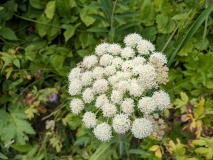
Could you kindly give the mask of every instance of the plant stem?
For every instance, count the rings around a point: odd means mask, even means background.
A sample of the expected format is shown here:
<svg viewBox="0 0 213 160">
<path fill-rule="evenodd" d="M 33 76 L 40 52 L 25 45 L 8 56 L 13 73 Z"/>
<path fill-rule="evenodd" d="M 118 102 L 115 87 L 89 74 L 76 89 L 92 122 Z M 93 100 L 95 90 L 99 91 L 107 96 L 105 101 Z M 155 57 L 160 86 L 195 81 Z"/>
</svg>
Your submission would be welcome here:
<svg viewBox="0 0 213 160">
<path fill-rule="evenodd" d="M 110 23 L 110 27 L 109 38 L 110 42 L 113 42 L 114 40 L 114 31 L 115 33 L 113 24 L 114 22 L 114 14 L 116 6 L 118 0 L 115 0 L 112 11 Z"/>
</svg>

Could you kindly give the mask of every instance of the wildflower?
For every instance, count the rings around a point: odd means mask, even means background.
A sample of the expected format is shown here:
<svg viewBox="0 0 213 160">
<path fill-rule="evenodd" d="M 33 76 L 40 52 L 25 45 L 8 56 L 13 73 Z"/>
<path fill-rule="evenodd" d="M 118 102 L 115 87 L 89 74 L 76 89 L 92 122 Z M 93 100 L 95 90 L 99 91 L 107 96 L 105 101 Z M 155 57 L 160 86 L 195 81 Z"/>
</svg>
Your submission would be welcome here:
<svg viewBox="0 0 213 160">
<path fill-rule="evenodd" d="M 135 33 L 127 35 L 124 39 L 124 42 L 126 46 L 134 48 L 135 46 L 136 48 L 136 46 L 138 42 L 138 41 L 142 40 L 142 38 L 139 34 Z"/>
<path fill-rule="evenodd" d="M 49 99 L 49 102 L 53 102 L 56 101 L 57 97 L 57 93 L 56 95 L 55 93 L 47 97 L 48 101 Z"/>
<path fill-rule="evenodd" d="M 104 142 L 109 141 L 112 137 L 112 129 L 110 125 L 105 122 L 104 122 L 100 124 L 99 124 L 95 127 L 93 132 L 97 139 L 98 139 Z"/>
<path fill-rule="evenodd" d="M 153 130 L 151 121 L 147 120 L 149 119 L 143 118 L 139 118 L 135 120 L 134 119 L 134 123 L 133 121 L 131 132 L 132 131 L 134 137 L 136 138 L 143 139 L 141 138 L 146 138 L 147 136 L 151 135 L 151 134 Z"/>
<path fill-rule="evenodd" d="M 95 53 L 100 56 L 107 53 L 107 51 L 110 45 L 107 43 L 103 43 L 98 45 L 97 45 L 95 49 Z"/>
<path fill-rule="evenodd" d="M 120 45 L 118 44 L 113 44 L 109 45 L 109 47 L 107 49 L 108 53 L 114 55 L 119 55 L 121 53 L 121 49 L 122 50 Z"/>
<path fill-rule="evenodd" d="M 121 134 L 123 134 L 127 132 L 130 128 L 130 120 L 127 115 L 123 114 L 117 114 L 113 119 L 112 126 L 116 133 Z"/>
<path fill-rule="evenodd" d="M 68 79 L 70 82 L 75 79 L 79 79 L 81 75 L 81 69 L 79 68 L 73 68 L 70 72 L 68 78 Z"/>
<path fill-rule="evenodd" d="M 111 94 L 111 101 L 114 103 L 120 104 L 122 101 L 123 96 L 121 92 L 116 90 L 113 90 Z"/>
<path fill-rule="evenodd" d="M 76 79 L 74 79 L 74 80 L 70 82 L 68 90 L 70 95 L 75 95 L 80 94 L 80 93 L 82 89 L 82 84 L 80 80 Z"/>
<path fill-rule="evenodd" d="M 70 103 L 70 106 L 72 113 L 76 115 L 80 113 L 84 108 L 84 104 L 82 100 L 78 98 L 73 99 Z"/>
<path fill-rule="evenodd" d="M 94 128 L 95 127 L 97 122 L 96 115 L 90 111 L 88 112 L 87 112 L 83 115 L 83 119 L 82 120 L 87 128 Z"/>
<path fill-rule="evenodd" d="M 85 103 L 89 103 L 93 101 L 94 100 L 94 96 L 93 89 L 89 88 L 87 88 L 83 93 L 83 99 Z"/>
<path fill-rule="evenodd" d="M 137 50 L 139 54 L 144 55 L 148 55 L 155 50 L 155 49 L 154 45 L 150 42 L 146 40 L 141 40 L 137 42 Z"/>
<path fill-rule="evenodd" d="M 112 62 L 113 56 L 109 54 L 105 54 L 101 56 L 100 61 L 100 65 L 103 66 L 107 66 L 111 64 Z"/>
<path fill-rule="evenodd" d="M 106 95 L 105 94 L 101 94 L 103 95 L 98 96 L 96 100 L 95 106 L 98 108 L 100 108 L 105 104 L 109 104 L 109 101 Z"/>
<path fill-rule="evenodd" d="M 94 66 L 95 66 L 96 63 L 98 63 L 98 60 L 96 56 L 94 55 L 90 55 L 92 56 L 86 56 L 83 60 L 83 65 L 89 69 Z"/>
<path fill-rule="evenodd" d="M 86 86 L 91 84 L 93 80 L 93 73 L 91 71 L 87 71 L 83 73 L 82 74 L 81 81 L 83 86 Z"/>
<path fill-rule="evenodd" d="M 102 107 L 103 115 L 105 117 L 112 117 L 116 114 L 117 110 L 116 106 L 113 104 L 109 103 L 105 103 Z"/>
<path fill-rule="evenodd" d="M 160 110 L 162 110 L 168 107 L 170 103 L 170 99 L 169 95 L 165 92 L 161 90 L 159 91 L 154 92 L 152 98 L 153 96 L 153 98 L 156 103 L 157 108 Z"/>
<path fill-rule="evenodd" d="M 134 111 L 134 100 L 130 98 L 126 98 L 126 100 L 125 98 L 121 104 L 121 108 L 124 113 L 128 115 L 131 115 Z"/>
<path fill-rule="evenodd" d="M 143 98 L 139 100 L 138 109 L 139 107 L 140 111 L 146 114 L 149 114 L 156 110 L 156 106 L 157 106 L 154 100 L 150 97 L 141 97 Z"/>
<path fill-rule="evenodd" d="M 122 58 L 127 59 L 131 58 L 135 56 L 135 54 L 134 50 L 130 47 L 124 47 L 126 48 L 122 49 L 121 54 Z"/>
</svg>

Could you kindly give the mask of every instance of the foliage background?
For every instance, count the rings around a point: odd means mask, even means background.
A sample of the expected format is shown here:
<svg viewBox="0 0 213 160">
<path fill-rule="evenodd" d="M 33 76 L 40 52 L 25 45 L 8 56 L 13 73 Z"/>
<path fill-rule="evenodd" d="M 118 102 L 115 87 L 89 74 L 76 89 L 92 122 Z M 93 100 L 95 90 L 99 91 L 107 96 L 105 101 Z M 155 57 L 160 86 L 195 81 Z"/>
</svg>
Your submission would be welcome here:
<svg viewBox="0 0 213 160">
<path fill-rule="evenodd" d="M 87 0 L 2 0 L 0 6 L 0 87 L 0 159 L 30 159 L 35 160 L 48 159 L 53 160 L 62 159 L 66 160 L 97 159 L 143 159 L 151 160 L 166 159 L 195 160 L 212 159 L 213 155 L 212 122 L 213 111 L 212 106 L 213 71 L 212 64 L 213 58 L 212 33 L 212 14 L 209 15 L 193 36 L 178 53 L 170 68 L 168 85 L 161 87 L 169 93 L 172 99 L 172 104 L 162 115 L 167 123 L 167 132 L 162 141 L 158 141 L 152 138 L 141 140 L 134 139 L 130 135 L 123 138 L 119 137 L 108 143 L 101 143 L 94 138 L 93 134 L 82 125 L 80 116 L 75 116 L 70 112 L 69 105 L 70 98 L 67 92 L 67 76 L 71 68 L 75 67 L 86 55 L 93 54 L 95 46 L 104 41 L 122 43 L 122 39 L 129 33 L 138 33 L 156 45 L 156 50 L 164 52 L 170 60 L 175 50 L 190 31 L 191 27 L 201 13 L 213 3 L 207 0 L 187 0 L 183 1 L 157 0 L 118 0 L 114 1 L 108 0 L 91 1 Z M 52 103 L 46 98 L 53 94 L 57 94 L 57 100 Z M 119 147 L 121 141 L 123 142 L 123 146 Z"/>
</svg>

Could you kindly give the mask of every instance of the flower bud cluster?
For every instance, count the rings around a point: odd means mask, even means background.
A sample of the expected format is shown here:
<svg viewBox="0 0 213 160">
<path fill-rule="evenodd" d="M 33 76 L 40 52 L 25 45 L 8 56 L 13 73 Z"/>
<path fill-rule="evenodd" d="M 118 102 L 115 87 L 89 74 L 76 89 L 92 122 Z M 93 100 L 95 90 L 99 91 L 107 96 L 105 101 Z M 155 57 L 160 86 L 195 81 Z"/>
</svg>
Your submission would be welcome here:
<svg viewBox="0 0 213 160">
<path fill-rule="evenodd" d="M 166 65 L 167 61 L 166 56 L 162 53 L 155 51 L 155 46 L 150 42 L 142 38 L 139 34 L 134 33 L 127 35 L 124 39 L 125 48 L 123 48 L 118 44 L 103 43 L 96 46 L 94 55 L 84 57 L 83 61 L 70 71 L 68 78 L 69 82 L 68 92 L 73 97 L 70 103 L 71 110 L 73 114 L 82 116 L 82 120 L 86 128 L 92 128 L 95 136 L 102 141 L 110 141 L 114 134 L 124 134 L 130 131 L 134 137 L 141 139 L 151 135 L 156 135 L 159 139 L 159 133 L 156 133 L 157 130 L 155 121 L 146 116 L 151 116 L 157 112 L 164 110 L 170 103 L 170 98 L 168 94 L 162 90 L 159 90 L 159 86 L 166 83 L 168 80 L 168 69 Z"/>
</svg>

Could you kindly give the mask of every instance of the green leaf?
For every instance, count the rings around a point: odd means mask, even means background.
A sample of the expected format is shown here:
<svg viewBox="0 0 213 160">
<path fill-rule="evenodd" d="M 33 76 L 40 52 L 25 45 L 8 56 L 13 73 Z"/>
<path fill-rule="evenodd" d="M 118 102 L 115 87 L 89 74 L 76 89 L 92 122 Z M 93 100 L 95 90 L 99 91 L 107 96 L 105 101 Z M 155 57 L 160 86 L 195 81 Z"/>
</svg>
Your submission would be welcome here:
<svg viewBox="0 0 213 160">
<path fill-rule="evenodd" d="M 49 1 L 46 6 L 45 13 L 47 17 L 47 18 L 52 19 L 54 15 L 55 11 L 55 7 L 56 3 L 55 1 Z"/>
<path fill-rule="evenodd" d="M 32 146 L 28 144 L 24 145 L 20 145 L 14 144 L 15 145 L 11 145 L 11 147 L 18 151 L 23 152 L 27 152 L 31 150 L 32 148 L 33 150 L 33 146 Z"/>
<path fill-rule="evenodd" d="M 89 16 L 100 21 L 108 22 L 105 18 L 100 15 L 96 14 L 90 14 L 87 16 Z"/>
<path fill-rule="evenodd" d="M 151 41 L 152 43 L 156 38 L 157 30 L 155 26 L 149 26 L 151 27 L 146 27 L 142 32 L 142 37 Z"/>
<path fill-rule="evenodd" d="M 156 19 L 158 31 L 161 33 L 166 34 L 170 33 L 175 30 L 176 25 L 175 21 L 171 19 L 171 18 L 166 15 L 162 14 L 158 14 L 160 15 L 157 15 Z"/>
<path fill-rule="evenodd" d="M 0 6 L 0 11 L 4 9 L 4 7 Z"/>
<path fill-rule="evenodd" d="M 85 56 L 90 54 L 91 53 L 87 50 L 78 50 L 77 52 L 80 57 L 85 57 Z"/>
<path fill-rule="evenodd" d="M 109 30 L 103 27 L 92 27 L 90 28 L 86 31 L 95 32 L 109 32 Z"/>
<path fill-rule="evenodd" d="M 16 37 L 15 33 L 12 29 L 5 27 L 3 28 L 1 28 L 0 31 L 0 36 L 1 36 L 6 39 L 11 40 L 18 40 L 17 35 Z"/>
<path fill-rule="evenodd" d="M 30 0 L 29 3 L 30 1 L 30 5 L 37 9 L 43 9 L 44 7 L 44 5 L 45 1 L 42 2 L 41 0 Z"/>
<path fill-rule="evenodd" d="M 7 157 L 3 154 L 0 152 L 0 158 L 3 159 L 8 159 L 8 157 Z"/>
<path fill-rule="evenodd" d="M 131 149 L 130 148 L 129 153 L 136 154 L 138 154 L 143 155 L 141 154 L 146 155 L 150 155 L 150 154 L 143 150 L 135 149 Z"/>
<path fill-rule="evenodd" d="M 54 55 L 52 56 L 51 57 L 51 61 L 50 61 L 53 67 L 55 67 L 57 70 L 62 68 L 63 66 L 63 62 L 64 64 L 65 57 L 61 55 Z"/>
<path fill-rule="evenodd" d="M 14 58 L 13 63 L 16 67 L 20 68 L 20 63 L 19 59 L 15 59 Z"/>
<path fill-rule="evenodd" d="M 36 29 L 38 33 L 41 37 L 43 37 L 47 34 L 47 30 L 48 26 L 47 25 L 43 25 L 49 23 L 50 20 L 43 14 L 41 16 L 37 18 L 37 21 L 44 23 L 44 24 L 37 23 L 36 25 Z"/>
<path fill-rule="evenodd" d="M 10 139 L 14 139 L 15 143 L 18 144 L 25 144 L 28 139 L 27 133 L 28 134 L 35 134 L 35 132 L 28 121 L 26 121 L 27 118 L 25 114 L 24 115 L 24 110 L 19 108 L 19 103 L 17 103 L 10 105 L 9 108 L 8 107 L 9 113 L 1 109 L 0 112 L 0 125 L 1 131 L 0 129 L 1 140 L 2 140 L 4 144 L 6 144 L 12 140 Z"/>
<path fill-rule="evenodd" d="M 97 12 L 98 14 L 97 9 L 94 9 L 84 8 L 82 9 L 81 9 L 80 13 L 80 17 L 81 19 L 87 27 L 94 23 L 95 21 L 95 19 L 88 15 L 91 14 L 97 14 Z M 101 17 L 100 15 L 99 17 Z"/>
<path fill-rule="evenodd" d="M 90 140 L 90 137 L 81 137 L 76 140 L 78 141 L 75 141 L 74 146 L 76 146 L 84 144 L 84 146 L 86 146 Z"/>
<path fill-rule="evenodd" d="M 171 57 L 170 58 L 168 62 L 168 67 L 170 67 L 172 63 L 174 60 L 174 59 L 178 53 L 192 37 L 200 26 L 213 10 L 213 3 L 207 8 L 206 8 L 194 23 L 191 27 L 189 31 L 185 37 L 181 42 L 176 48 L 174 52 L 173 52 Z"/>
<path fill-rule="evenodd" d="M 65 25 L 67 24 L 62 25 L 62 28 L 65 28 L 66 30 L 63 35 L 64 35 L 66 43 L 74 34 L 76 29 L 80 24 L 79 22 L 78 24 L 74 25 L 76 26 L 69 25 Z"/>
</svg>

